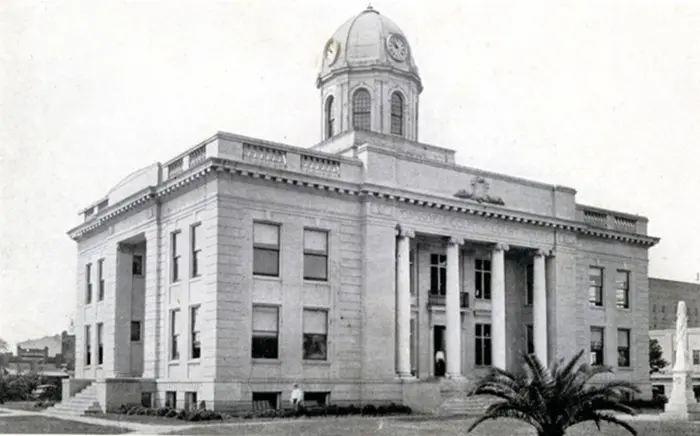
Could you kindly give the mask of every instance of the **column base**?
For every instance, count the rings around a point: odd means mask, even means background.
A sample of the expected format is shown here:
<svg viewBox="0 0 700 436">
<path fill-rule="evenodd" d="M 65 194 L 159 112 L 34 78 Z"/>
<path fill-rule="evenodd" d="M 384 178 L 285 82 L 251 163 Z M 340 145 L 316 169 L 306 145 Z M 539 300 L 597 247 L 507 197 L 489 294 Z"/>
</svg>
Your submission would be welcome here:
<svg viewBox="0 0 700 436">
<path fill-rule="evenodd" d="M 405 372 L 401 373 L 401 372 L 396 374 L 396 378 L 400 380 L 410 381 L 414 380 L 418 380 L 417 379 L 411 372 Z"/>
</svg>

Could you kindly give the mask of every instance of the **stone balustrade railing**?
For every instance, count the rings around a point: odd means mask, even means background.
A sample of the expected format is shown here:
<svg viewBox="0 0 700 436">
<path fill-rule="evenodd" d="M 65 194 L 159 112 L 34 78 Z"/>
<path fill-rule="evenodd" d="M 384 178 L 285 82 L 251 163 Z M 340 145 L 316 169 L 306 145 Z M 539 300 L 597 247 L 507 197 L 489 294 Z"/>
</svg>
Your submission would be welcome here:
<svg viewBox="0 0 700 436">
<path fill-rule="evenodd" d="M 603 209 L 586 207 L 587 206 L 577 206 L 578 219 L 594 227 L 598 227 L 602 229 L 613 230 L 630 233 L 646 234 L 646 221 L 645 219 L 632 216 L 622 215 L 613 211 L 607 211 Z"/>
</svg>

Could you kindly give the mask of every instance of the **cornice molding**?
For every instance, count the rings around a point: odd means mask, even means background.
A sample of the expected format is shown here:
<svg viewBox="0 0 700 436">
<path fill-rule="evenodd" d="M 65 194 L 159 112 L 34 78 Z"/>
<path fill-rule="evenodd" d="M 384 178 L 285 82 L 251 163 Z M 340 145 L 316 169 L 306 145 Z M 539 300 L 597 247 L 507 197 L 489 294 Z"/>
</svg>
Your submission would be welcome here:
<svg viewBox="0 0 700 436">
<path fill-rule="evenodd" d="M 172 194 L 209 174 L 223 174 L 228 173 L 295 186 L 315 189 L 336 194 L 409 204 L 424 208 L 469 215 L 573 232 L 578 234 L 650 247 L 658 243 L 660 238 L 592 227 L 586 223 L 530 214 L 512 210 L 502 207 L 461 201 L 459 205 L 453 200 L 430 197 L 425 194 L 397 193 L 392 188 L 368 184 L 360 184 L 328 179 L 311 175 L 303 175 L 287 171 L 249 165 L 221 158 L 210 158 L 201 165 L 183 173 L 159 187 L 149 187 L 115 205 L 111 206 L 68 232 L 69 236 L 76 240 L 88 233 L 97 229 L 113 219 L 151 200 L 159 201 L 166 196 Z M 271 169 L 277 174 L 270 174 Z"/>
</svg>

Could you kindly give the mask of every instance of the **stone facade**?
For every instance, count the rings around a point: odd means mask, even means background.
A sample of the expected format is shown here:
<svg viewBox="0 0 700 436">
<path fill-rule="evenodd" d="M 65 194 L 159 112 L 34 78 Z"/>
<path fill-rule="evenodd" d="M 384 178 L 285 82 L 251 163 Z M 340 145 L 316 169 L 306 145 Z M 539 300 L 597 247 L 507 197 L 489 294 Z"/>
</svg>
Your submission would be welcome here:
<svg viewBox="0 0 700 436">
<path fill-rule="evenodd" d="M 599 362 L 617 367 L 620 347 L 626 348 L 627 357 L 617 376 L 637 383 L 650 395 L 647 353 L 649 289 L 647 275 L 648 249 L 659 240 L 646 235 L 646 218 L 576 204 L 575 190 L 456 165 L 452 149 L 417 142 L 418 95 L 423 90 L 413 59 L 387 54 L 390 40 L 405 38 L 396 26 L 370 8 L 340 29 L 327 45 L 340 51 L 326 58 L 317 82 L 323 103 L 332 94 L 339 104 L 332 111 L 338 122 L 323 117 L 322 142 L 308 149 L 220 132 L 164 164 L 155 164 L 131 174 L 105 196 L 83 211 L 84 222 L 68 233 L 78 244 L 76 336 L 76 380 L 95 380 L 103 409 L 117 408 L 120 401 L 147 401 L 181 407 L 202 401 L 216 409 L 251 408 L 253 401 L 287 402 L 292 383 L 301 383 L 307 393 L 326 393 L 334 403 L 407 402 L 420 409 L 421 390 L 435 402 L 436 352 L 444 351 L 448 378 L 467 381 L 485 373 L 490 365 L 516 370 L 523 352 L 534 352 L 548 362 L 591 348 L 591 327 L 603 328 Z M 364 85 L 370 92 L 369 114 L 354 104 L 351 88 Z M 599 302 L 590 303 L 591 267 L 602 268 Z M 619 271 L 625 271 L 625 305 L 616 301 Z M 390 90 L 402 90 L 401 106 L 393 104 Z M 618 343 L 619 328 L 629 333 L 626 346 Z M 361 127 L 354 122 L 365 114 L 371 122 Z M 309 246 L 321 237 L 323 248 Z"/>
</svg>

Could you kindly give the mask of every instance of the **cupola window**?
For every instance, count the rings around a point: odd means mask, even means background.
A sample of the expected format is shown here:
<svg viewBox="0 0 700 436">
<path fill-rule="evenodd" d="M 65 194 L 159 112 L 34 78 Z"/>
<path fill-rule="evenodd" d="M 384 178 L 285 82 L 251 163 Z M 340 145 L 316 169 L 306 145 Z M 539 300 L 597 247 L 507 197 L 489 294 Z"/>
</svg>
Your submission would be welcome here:
<svg viewBox="0 0 700 436">
<path fill-rule="evenodd" d="M 393 92 L 391 99 L 391 134 L 396 135 L 403 135 L 403 97 L 397 92 Z"/>
<path fill-rule="evenodd" d="M 371 130 L 371 98 L 369 92 L 365 89 L 360 89 L 354 93 L 353 100 L 353 128 L 357 130 Z"/>
<path fill-rule="evenodd" d="M 326 139 L 333 137 L 335 133 L 334 128 L 334 96 L 329 96 L 326 101 L 325 111 L 326 123 Z"/>
</svg>

